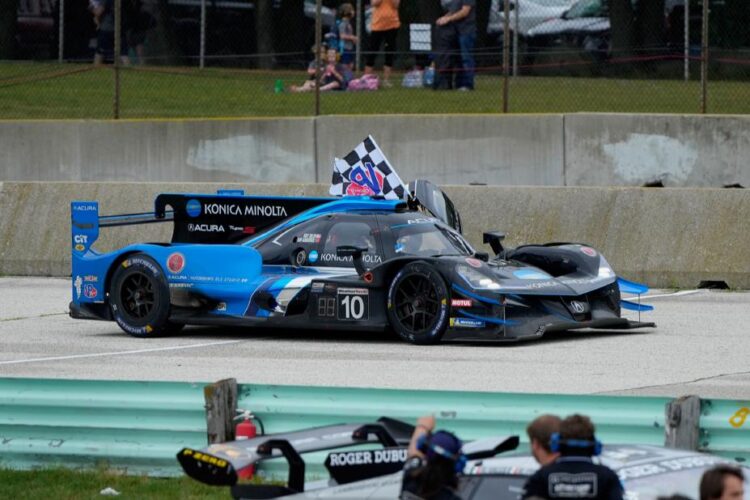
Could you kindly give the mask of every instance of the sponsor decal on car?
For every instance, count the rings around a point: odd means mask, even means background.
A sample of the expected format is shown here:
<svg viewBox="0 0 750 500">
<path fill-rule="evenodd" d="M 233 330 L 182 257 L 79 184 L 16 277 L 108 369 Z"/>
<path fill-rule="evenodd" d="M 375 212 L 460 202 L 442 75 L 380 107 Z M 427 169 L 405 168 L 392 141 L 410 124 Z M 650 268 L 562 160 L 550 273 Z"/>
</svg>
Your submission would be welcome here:
<svg viewBox="0 0 750 500">
<path fill-rule="evenodd" d="M 406 460 L 408 451 L 405 447 L 398 449 L 391 449 L 343 452 L 335 452 L 329 454 L 329 465 L 334 467 L 369 464 L 396 463 L 401 463 Z"/>
<path fill-rule="evenodd" d="M 586 246 L 582 246 L 580 249 L 582 253 L 583 253 L 589 256 L 594 257 L 597 255 L 597 251 L 592 248 Z"/>
<path fill-rule="evenodd" d="M 185 456 L 191 456 L 194 460 L 203 462 L 214 465 L 220 468 L 225 468 L 228 466 L 228 462 L 222 459 L 197 451 L 185 448 L 182 453 Z"/>
<path fill-rule="evenodd" d="M 306 233 L 297 239 L 297 242 L 302 243 L 319 243 L 321 239 L 322 234 L 312 233 Z"/>
<path fill-rule="evenodd" d="M 211 203 L 207 203 L 203 206 L 203 210 L 206 215 L 222 215 L 245 216 L 263 216 L 286 217 L 287 213 L 285 207 L 278 205 L 252 205 L 242 206 L 235 204 Z"/>
<path fill-rule="evenodd" d="M 74 286 L 76 291 L 76 295 L 77 299 L 80 299 L 82 291 L 82 285 L 83 281 L 81 277 L 82 276 L 76 276 L 76 277 L 73 283 Z"/>
<path fill-rule="evenodd" d="M 228 225 L 228 227 L 230 231 L 239 232 L 250 235 L 255 234 L 256 230 L 257 229 L 253 226 L 240 226 Z"/>
<path fill-rule="evenodd" d="M 186 207 L 187 214 L 191 217 L 198 217 L 201 213 L 201 205 L 199 201 L 195 199 L 192 199 L 187 202 Z"/>
<path fill-rule="evenodd" d="M 340 257 L 334 253 L 326 253 L 320 254 L 320 262 L 352 262 L 354 257 L 350 256 Z M 368 253 L 364 253 L 361 258 L 363 262 L 368 263 L 381 263 L 383 258 L 379 255 L 373 255 Z"/>
<path fill-rule="evenodd" d="M 180 273 L 184 268 L 186 263 L 184 255 L 178 252 L 175 252 L 170 255 L 167 260 L 167 266 L 170 272 L 174 274 Z"/>
<path fill-rule="evenodd" d="M 97 297 L 97 291 L 95 286 L 91 284 L 85 284 L 83 288 L 83 292 L 84 296 L 90 299 L 93 299 Z"/>
<path fill-rule="evenodd" d="M 315 250 L 313 250 L 309 253 L 308 258 L 310 263 L 315 263 L 318 259 L 319 255 L 317 251 Z"/>
<path fill-rule="evenodd" d="M 584 313 L 586 310 L 586 306 L 582 303 L 578 301 L 571 301 L 570 304 L 571 307 L 575 313 L 580 314 Z"/>
<path fill-rule="evenodd" d="M 74 249 L 79 252 L 83 252 L 84 251 L 86 247 L 85 246 L 88 242 L 88 236 L 86 235 L 77 234 L 73 236 L 73 240 L 75 244 Z"/>
<path fill-rule="evenodd" d="M 480 268 L 482 265 L 482 261 L 479 260 L 475 258 L 466 258 L 465 261 L 466 263 L 475 268 Z"/>
<path fill-rule="evenodd" d="M 325 284 L 321 282 L 316 282 L 311 285 L 311 292 L 314 293 L 322 293 L 324 289 Z"/>
<path fill-rule="evenodd" d="M 451 306 L 454 307 L 463 307 L 468 308 L 473 307 L 473 301 L 470 299 L 452 299 L 451 302 Z"/>
<path fill-rule="evenodd" d="M 87 275 L 82 279 L 86 282 L 89 282 L 94 283 L 98 282 L 98 276 L 94 275 Z"/>
<path fill-rule="evenodd" d="M 526 269 L 519 269 L 521 270 L 514 271 L 513 274 L 516 277 L 523 280 L 527 280 L 548 279 L 552 277 L 548 274 L 538 270 Z"/>
<path fill-rule="evenodd" d="M 468 318 L 450 318 L 450 326 L 456 328 L 484 328 L 487 322 L 480 320 Z"/>
<path fill-rule="evenodd" d="M 412 224 L 428 224 L 437 222 L 437 220 L 435 219 L 423 218 L 417 218 L 415 219 L 411 219 L 407 220 L 407 224 L 411 225 Z"/>
<path fill-rule="evenodd" d="M 223 225 L 210 224 L 198 224 L 188 223 L 188 232 L 206 232 L 210 233 L 225 232 L 225 229 Z"/>
<path fill-rule="evenodd" d="M 73 210 L 76 211 L 96 211 L 97 209 L 97 205 L 95 204 L 77 204 L 73 205 Z"/>
</svg>

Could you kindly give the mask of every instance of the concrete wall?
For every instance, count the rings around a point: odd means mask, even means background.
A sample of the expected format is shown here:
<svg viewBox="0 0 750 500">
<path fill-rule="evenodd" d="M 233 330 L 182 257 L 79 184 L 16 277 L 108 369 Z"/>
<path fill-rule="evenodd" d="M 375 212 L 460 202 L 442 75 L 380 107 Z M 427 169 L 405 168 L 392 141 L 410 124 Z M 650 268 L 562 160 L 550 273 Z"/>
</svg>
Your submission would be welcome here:
<svg viewBox="0 0 750 500">
<path fill-rule="evenodd" d="M 750 117 L 732 117 L 661 115 L 579 115 L 482 115 L 326 116 L 317 118 L 159 121 L 68 121 L 0 122 L 0 181 L 39 181 L 280 182 L 328 182 L 333 156 L 342 156 L 367 135 L 372 134 L 406 181 L 422 175 L 440 184 L 459 184 L 577 186 L 638 186 L 659 178 L 668 186 L 721 186 L 737 183 L 750 187 Z"/>
<path fill-rule="evenodd" d="M 719 187 L 736 183 L 750 188 L 750 116 L 707 116 L 577 114 L 565 116 L 565 173 L 566 185 L 574 186 L 591 185 L 641 185 L 659 179 L 666 186 L 708 186 Z"/>
<path fill-rule="evenodd" d="M 339 117 L 331 116 L 319 118 L 317 124 L 319 182 L 327 182 L 330 177 L 332 157 L 344 155 L 369 134 L 374 137 L 402 178 L 407 182 L 416 178 L 427 178 L 441 185 L 480 183 L 492 185 L 564 185 L 563 170 L 563 115 L 527 115 L 419 116 L 398 116 Z"/>
<path fill-rule="evenodd" d="M 62 181 L 135 181 L 188 182 L 211 181 L 258 182 L 314 182 L 314 140 L 312 119 L 275 119 L 271 120 L 123 121 L 43 121 L 39 122 L 7 121 L 0 123 L 0 181 L 17 180 Z"/>
<path fill-rule="evenodd" d="M 508 232 L 507 245 L 556 241 L 586 242 L 599 249 L 622 276 L 660 287 L 693 288 L 702 280 L 722 280 L 736 288 L 750 288 L 750 195 L 746 190 L 694 189 L 593 188 L 449 186 L 446 190 L 462 214 L 467 237 L 480 249 L 483 230 L 499 229 Z M 138 183 L 25 183 L 5 182 L 0 187 L 0 275 L 45 275 L 64 276 L 70 273 L 70 227 L 69 202 L 75 199 L 99 199 L 102 214 L 109 214 L 152 210 L 154 197 L 161 192 L 211 192 L 223 187 L 243 187 L 247 193 L 319 196 L 327 191 L 327 185 L 154 184 Z M 104 229 L 96 247 L 105 251 L 138 241 L 169 241 L 171 223 Z"/>
</svg>

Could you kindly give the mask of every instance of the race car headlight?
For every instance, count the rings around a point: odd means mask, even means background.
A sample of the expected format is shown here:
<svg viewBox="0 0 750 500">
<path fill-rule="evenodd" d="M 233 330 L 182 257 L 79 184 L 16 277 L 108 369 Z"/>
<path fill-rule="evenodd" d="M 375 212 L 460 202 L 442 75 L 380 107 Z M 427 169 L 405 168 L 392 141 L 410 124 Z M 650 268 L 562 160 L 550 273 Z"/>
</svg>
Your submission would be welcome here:
<svg viewBox="0 0 750 500">
<path fill-rule="evenodd" d="M 456 268 L 458 273 L 473 289 L 497 290 L 502 287 L 493 279 L 481 272 L 471 267 L 461 265 Z"/>
<path fill-rule="evenodd" d="M 600 256 L 600 262 L 599 266 L 598 277 L 603 278 L 611 278 L 616 276 L 616 274 L 603 256 Z"/>
</svg>

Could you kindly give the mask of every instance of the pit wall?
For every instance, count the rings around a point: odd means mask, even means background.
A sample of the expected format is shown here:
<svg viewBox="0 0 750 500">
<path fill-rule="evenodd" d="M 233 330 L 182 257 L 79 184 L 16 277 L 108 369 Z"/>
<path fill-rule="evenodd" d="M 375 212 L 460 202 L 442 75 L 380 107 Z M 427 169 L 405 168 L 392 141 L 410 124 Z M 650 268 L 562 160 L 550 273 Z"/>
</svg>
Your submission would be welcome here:
<svg viewBox="0 0 750 500">
<path fill-rule="evenodd" d="M 702 281 L 724 281 L 732 288 L 750 289 L 750 196 L 747 190 L 563 187 L 445 186 L 446 191 L 462 214 L 465 234 L 477 249 L 482 249 L 481 231 L 500 230 L 507 232 L 507 246 L 556 241 L 584 242 L 600 250 L 618 273 L 625 278 L 642 281 L 654 287 L 694 288 Z M 326 184 L 261 184 L 249 185 L 225 183 L 65 183 L 7 182 L 0 185 L 0 275 L 66 276 L 70 275 L 70 201 L 75 200 L 99 200 L 101 215 L 151 211 L 156 195 L 163 192 L 213 192 L 220 188 L 243 188 L 247 194 L 269 194 L 303 196 L 320 196 L 328 193 Z M 138 241 L 170 241 L 171 223 L 102 229 L 97 248 L 107 251 Z"/>
<path fill-rule="evenodd" d="M 550 115 L 432 115 L 326 116 L 311 118 L 125 121 L 0 121 L 0 181 L 89 181 L 310 183 L 329 181 L 332 157 L 344 155 L 368 134 L 372 134 L 404 179 L 427 177 L 440 184 L 534 185 L 553 186 L 640 186 L 653 181 L 672 187 L 720 187 L 733 184 L 750 185 L 750 117 L 731 116 L 592 114 Z"/>
</svg>

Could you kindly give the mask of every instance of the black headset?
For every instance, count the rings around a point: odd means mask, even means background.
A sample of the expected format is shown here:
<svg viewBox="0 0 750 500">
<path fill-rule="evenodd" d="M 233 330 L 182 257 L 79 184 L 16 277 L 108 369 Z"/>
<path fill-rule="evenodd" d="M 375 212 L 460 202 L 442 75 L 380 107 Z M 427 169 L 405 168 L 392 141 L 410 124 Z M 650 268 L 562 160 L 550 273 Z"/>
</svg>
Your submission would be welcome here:
<svg viewBox="0 0 750 500">
<path fill-rule="evenodd" d="M 467 462 L 467 457 L 460 451 L 461 441 L 452 433 L 445 431 L 437 431 L 449 435 L 455 442 L 459 449 L 455 454 L 432 442 L 432 434 L 430 433 L 419 436 L 416 446 L 419 451 L 427 455 L 431 452 L 454 462 L 454 470 L 457 474 L 463 472 Z"/>
<path fill-rule="evenodd" d="M 552 433 L 550 440 L 550 450 L 553 452 L 560 452 L 561 446 L 565 446 L 575 448 L 586 448 L 593 449 L 592 455 L 596 456 L 601 454 L 603 446 L 601 442 L 595 439 L 594 440 L 568 439 L 562 439 L 559 433 Z"/>
</svg>

